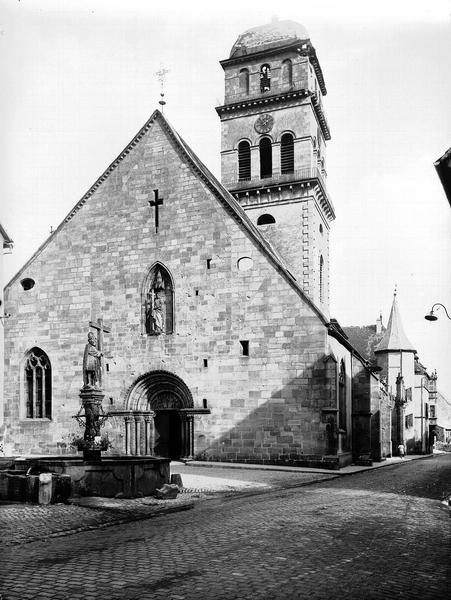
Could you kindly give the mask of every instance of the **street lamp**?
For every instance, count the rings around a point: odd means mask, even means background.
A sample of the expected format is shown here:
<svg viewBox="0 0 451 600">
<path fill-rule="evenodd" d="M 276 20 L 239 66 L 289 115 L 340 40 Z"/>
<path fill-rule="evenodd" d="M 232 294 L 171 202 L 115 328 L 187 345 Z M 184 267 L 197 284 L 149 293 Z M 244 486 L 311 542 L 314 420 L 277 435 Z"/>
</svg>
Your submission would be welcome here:
<svg viewBox="0 0 451 600">
<path fill-rule="evenodd" d="M 451 320 L 451 318 L 447 311 L 446 307 L 443 304 L 439 303 L 435 303 L 432 307 L 430 313 L 425 316 L 424 318 L 429 321 L 435 321 L 439 318 L 438 317 L 434 315 L 434 311 L 435 307 L 439 306 L 443 308 L 447 317 Z"/>
</svg>

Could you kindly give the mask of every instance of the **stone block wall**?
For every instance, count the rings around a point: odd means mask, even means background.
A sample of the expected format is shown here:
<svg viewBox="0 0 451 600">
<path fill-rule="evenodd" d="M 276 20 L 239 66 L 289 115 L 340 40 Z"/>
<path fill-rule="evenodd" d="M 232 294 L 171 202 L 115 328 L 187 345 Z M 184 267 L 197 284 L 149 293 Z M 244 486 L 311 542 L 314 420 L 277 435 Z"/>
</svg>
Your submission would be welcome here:
<svg viewBox="0 0 451 600">
<path fill-rule="evenodd" d="M 80 208 L 73 213 L 6 289 L 6 309 L 13 314 L 6 333 L 5 423 L 11 453 L 52 453 L 70 431 L 77 431 L 73 417 L 79 408 L 79 391 L 82 384 L 82 358 L 89 322 L 101 317 L 112 332 L 103 336 L 108 368 L 103 385 L 108 409 L 121 410 L 131 386 L 144 373 L 163 369 L 176 374 L 188 385 L 197 408 L 206 400 L 212 414 L 195 417 L 195 452 L 227 460 L 279 460 L 304 455 L 321 455 L 324 451 L 324 426 L 320 421 L 320 409 L 324 401 L 323 368 L 327 331 L 322 321 L 236 217 L 215 195 L 182 154 L 162 121 L 156 118 L 145 135 L 128 152 Z M 175 325 L 173 334 L 156 336 L 142 335 L 141 287 L 150 268 L 157 260 L 167 267 L 174 280 Z M 52 365 L 52 417 L 48 419 L 25 419 L 23 369 L 25 353 L 35 345 L 47 353 Z M 155 188 L 164 200 L 160 212 L 160 228 L 156 234 L 153 209 L 148 208 Z M 252 258 L 253 268 L 241 272 L 236 265 L 241 257 Z M 26 292 L 19 283 L 23 277 L 34 278 L 36 285 Z M 241 355 L 241 340 L 249 341 L 249 356 Z"/>
<path fill-rule="evenodd" d="M 271 69 L 271 87 L 269 91 L 265 92 L 268 96 L 300 89 L 308 89 L 309 83 L 314 90 L 314 82 L 315 74 L 311 75 L 309 71 L 309 58 L 300 56 L 295 51 L 278 53 L 276 57 L 261 58 L 249 57 L 249 60 L 235 64 L 225 66 L 225 91 L 224 104 L 234 103 L 259 97 L 262 94 L 260 84 L 260 69 L 263 64 L 269 64 Z M 290 86 L 282 81 L 282 65 L 283 61 L 289 59 L 292 61 L 292 85 Z M 245 68 L 249 69 L 249 94 L 240 88 L 240 71 Z"/>
</svg>

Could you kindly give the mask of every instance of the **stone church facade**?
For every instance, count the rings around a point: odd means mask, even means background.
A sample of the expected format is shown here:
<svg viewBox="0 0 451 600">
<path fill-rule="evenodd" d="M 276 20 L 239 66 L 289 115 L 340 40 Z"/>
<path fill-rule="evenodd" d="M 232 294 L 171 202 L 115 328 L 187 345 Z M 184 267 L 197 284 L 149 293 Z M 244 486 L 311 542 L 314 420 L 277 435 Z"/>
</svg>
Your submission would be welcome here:
<svg viewBox="0 0 451 600">
<path fill-rule="evenodd" d="M 177 458 L 338 467 L 358 459 L 382 458 L 388 454 L 390 431 L 374 424 L 373 413 L 390 411 L 391 400 L 367 361 L 351 344 L 337 322 L 329 318 L 329 229 L 335 213 L 325 186 L 325 141 L 331 137 L 320 99 L 326 87 L 314 48 L 301 25 L 283 22 L 247 31 L 239 37 L 228 60 L 222 62 L 226 83 L 225 104 L 217 109 L 222 125 L 222 184 L 217 181 L 158 110 L 152 116 L 41 247 L 5 288 L 5 309 L 12 314 L 5 328 L 4 444 L 10 454 L 53 454 L 63 451 L 68 436 L 77 429 L 74 417 L 79 411 L 83 353 L 88 331 L 96 333 L 103 353 L 102 391 L 107 433 L 113 445 L 110 453 L 140 455 L 155 454 Z"/>
</svg>

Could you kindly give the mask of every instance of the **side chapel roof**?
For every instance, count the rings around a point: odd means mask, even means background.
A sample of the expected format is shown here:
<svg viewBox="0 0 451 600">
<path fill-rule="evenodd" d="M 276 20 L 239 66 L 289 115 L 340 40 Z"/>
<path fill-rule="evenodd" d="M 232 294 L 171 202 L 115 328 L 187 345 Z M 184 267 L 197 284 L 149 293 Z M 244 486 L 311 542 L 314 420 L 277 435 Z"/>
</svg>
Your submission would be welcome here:
<svg viewBox="0 0 451 600">
<path fill-rule="evenodd" d="M 374 353 L 375 349 L 380 342 L 383 336 L 385 329 L 381 333 L 377 333 L 377 328 L 375 324 L 374 325 L 360 326 L 347 326 L 343 328 L 351 343 L 360 353 L 363 356 L 372 363 L 375 362 L 375 357 Z"/>
<path fill-rule="evenodd" d="M 262 252 L 266 254 L 278 271 L 305 301 L 325 325 L 329 324 L 327 318 L 311 299 L 305 293 L 294 277 L 287 268 L 280 256 L 252 222 L 235 198 L 228 192 L 201 161 L 166 119 L 161 112 L 157 109 L 131 141 L 75 205 L 61 223 L 11 280 L 6 287 L 12 285 L 29 265 L 38 257 L 50 242 L 75 215 L 129 153 L 136 147 L 152 126 L 155 121 L 159 122 L 178 152 L 186 159 L 194 171 L 221 202 L 228 212 L 247 232 L 253 239 Z"/>
<path fill-rule="evenodd" d="M 392 306 L 387 328 L 382 339 L 376 348 L 374 352 L 393 351 L 408 351 L 415 352 L 416 350 L 405 334 L 400 315 L 395 291 Z"/>
</svg>

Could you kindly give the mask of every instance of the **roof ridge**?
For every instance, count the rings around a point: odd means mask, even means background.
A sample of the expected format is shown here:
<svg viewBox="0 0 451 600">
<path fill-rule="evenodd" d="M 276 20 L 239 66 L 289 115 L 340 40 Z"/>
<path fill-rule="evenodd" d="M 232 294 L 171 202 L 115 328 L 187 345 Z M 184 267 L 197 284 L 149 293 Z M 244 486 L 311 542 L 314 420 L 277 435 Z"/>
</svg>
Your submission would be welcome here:
<svg viewBox="0 0 451 600">
<path fill-rule="evenodd" d="M 184 153 L 191 165 L 200 176 L 209 189 L 222 199 L 229 209 L 230 213 L 244 226 L 261 248 L 270 258 L 289 283 L 310 306 L 325 325 L 329 324 L 328 320 L 322 311 L 304 291 L 290 272 L 281 256 L 275 250 L 252 222 L 236 199 L 226 189 L 197 156 L 187 143 L 183 139 L 159 110 L 155 109 L 151 116 L 131 140 L 69 212 L 52 234 L 51 234 L 7 284 L 5 288 L 11 285 L 20 275 L 39 255 L 47 246 L 53 238 L 73 217 L 93 194 L 103 183 L 148 131 L 154 122 L 158 120 L 168 135 Z"/>
<path fill-rule="evenodd" d="M 38 248 L 13 277 L 9 281 L 5 286 L 5 288 L 11 285 L 37 256 L 42 252 L 52 239 L 73 217 L 100 186 L 109 176 L 136 145 L 150 128 L 157 116 L 162 113 L 156 108 L 151 116 L 135 135 L 131 140 L 90 187 L 67 214 L 56 228 Z"/>
</svg>

